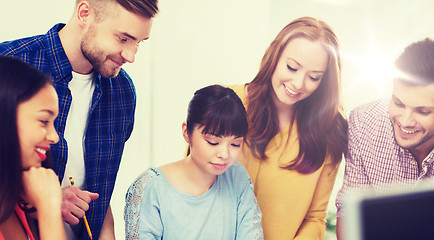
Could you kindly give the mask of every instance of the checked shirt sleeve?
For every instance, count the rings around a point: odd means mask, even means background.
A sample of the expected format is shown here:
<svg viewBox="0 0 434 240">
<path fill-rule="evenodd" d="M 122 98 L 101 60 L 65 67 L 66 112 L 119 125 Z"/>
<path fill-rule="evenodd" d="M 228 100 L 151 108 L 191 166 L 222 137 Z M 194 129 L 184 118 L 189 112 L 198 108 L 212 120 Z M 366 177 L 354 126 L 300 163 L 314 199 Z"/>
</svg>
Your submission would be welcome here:
<svg viewBox="0 0 434 240">
<path fill-rule="evenodd" d="M 345 155 L 345 171 L 343 183 L 342 187 L 339 191 L 336 198 L 337 216 L 341 218 L 341 208 L 343 207 L 345 199 L 350 191 L 354 194 L 362 194 L 370 184 L 370 180 L 366 174 L 364 165 L 363 152 L 360 147 L 363 141 L 362 139 L 364 133 L 363 131 L 363 127 L 360 126 L 360 119 L 359 112 L 353 111 L 350 115 L 349 119 L 348 142 L 348 151 Z"/>
</svg>

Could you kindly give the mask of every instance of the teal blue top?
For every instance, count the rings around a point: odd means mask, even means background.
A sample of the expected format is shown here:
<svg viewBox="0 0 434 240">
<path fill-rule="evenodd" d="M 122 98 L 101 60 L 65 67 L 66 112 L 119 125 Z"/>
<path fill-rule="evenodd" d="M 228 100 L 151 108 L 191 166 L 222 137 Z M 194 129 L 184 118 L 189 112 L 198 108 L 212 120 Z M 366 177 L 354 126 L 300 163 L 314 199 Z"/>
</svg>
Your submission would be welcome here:
<svg viewBox="0 0 434 240">
<path fill-rule="evenodd" d="M 263 239 L 261 220 L 262 215 L 254 195 L 252 182 L 244 166 L 240 162 L 236 162 L 222 174 L 217 176 L 216 180 L 210 189 L 200 196 L 189 195 L 180 191 L 169 182 L 161 170 L 157 168 L 150 168 L 140 175 L 130 186 L 126 195 L 126 203 L 124 215 L 126 227 L 126 239 L 197 239 L 218 240 L 243 239 L 247 240 L 258 239 Z"/>
</svg>

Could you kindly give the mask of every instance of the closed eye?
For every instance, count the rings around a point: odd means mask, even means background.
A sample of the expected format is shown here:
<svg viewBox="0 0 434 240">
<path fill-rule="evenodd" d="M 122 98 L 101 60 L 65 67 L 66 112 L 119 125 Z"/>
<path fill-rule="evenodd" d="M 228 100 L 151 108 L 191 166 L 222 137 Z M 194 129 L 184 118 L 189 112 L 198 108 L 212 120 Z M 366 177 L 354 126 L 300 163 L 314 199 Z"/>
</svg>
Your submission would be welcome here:
<svg viewBox="0 0 434 240">
<path fill-rule="evenodd" d="M 287 68 L 291 71 L 296 72 L 297 70 L 298 69 L 294 68 L 287 64 Z"/>
<path fill-rule="evenodd" d="M 310 79 L 313 81 L 318 81 L 322 78 L 310 76 Z"/>
<path fill-rule="evenodd" d="M 404 103 L 403 105 L 402 102 L 395 98 L 394 97 L 394 101 L 393 101 L 396 106 L 401 108 L 404 107 Z"/>
<path fill-rule="evenodd" d="M 215 146 L 219 144 L 215 142 L 213 142 L 207 141 L 210 145 Z"/>
<path fill-rule="evenodd" d="M 422 115 L 428 115 L 432 113 L 430 110 L 421 109 L 417 109 L 417 112 Z"/>
<path fill-rule="evenodd" d="M 240 148 L 239 147 L 242 145 L 238 144 L 230 144 L 234 147 Z"/>
</svg>

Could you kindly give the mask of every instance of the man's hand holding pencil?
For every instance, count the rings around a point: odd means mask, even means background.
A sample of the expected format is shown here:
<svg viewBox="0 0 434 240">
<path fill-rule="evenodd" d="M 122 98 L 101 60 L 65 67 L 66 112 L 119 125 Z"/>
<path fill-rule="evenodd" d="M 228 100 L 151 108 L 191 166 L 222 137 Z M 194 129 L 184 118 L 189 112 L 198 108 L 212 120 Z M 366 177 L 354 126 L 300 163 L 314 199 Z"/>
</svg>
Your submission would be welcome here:
<svg viewBox="0 0 434 240">
<path fill-rule="evenodd" d="M 85 213 L 89 208 L 89 203 L 93 200 L 97 199 L 99 196 L 99 194 L 81 190 L 79 188 L 75 187 L 72 179 L 71 186 L 66 187 L 62 188 L 62 195 L 63 193 L 62 202 L 62 215 L 63 221 L 71 225 L 75 225 L 79 223 L 79 218 L 85 218 Z M 90 230 L 87 225 L 86 227 L 90 236 L 91 236 Z"/>
</svg>

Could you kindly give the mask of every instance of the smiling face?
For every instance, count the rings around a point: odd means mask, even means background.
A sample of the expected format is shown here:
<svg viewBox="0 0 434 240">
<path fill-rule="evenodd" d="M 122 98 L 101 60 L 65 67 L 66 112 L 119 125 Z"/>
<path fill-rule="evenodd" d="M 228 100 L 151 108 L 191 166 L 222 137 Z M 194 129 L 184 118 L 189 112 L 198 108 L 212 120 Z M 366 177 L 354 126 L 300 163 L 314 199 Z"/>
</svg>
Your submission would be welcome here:
<svg viewBox="0 0 434 240">
<path fill-rule="evenodd" d="M 241 151 L 244 139 L 243 137 L 229 136 L 225 137 L 221 136 L 217 136 L 210 134 L 202 134 L 203 127 L 199 128 L 195 127 L 191 136 L 188 136 L 186 122 L 183 125 L 183 134 L 185 139 L 190 145 L 190 158 L 204 175 L 215 176 L 222 174 L 234 163 Z"/>
<path fill-rule="evenodd" d="M 58 142 L 59 138 L 56 132 L 53 124 L 58 112 L 58 99 L 57 94 L 53 86 L 48 84 L 30 99 L 19 104 L 17 110 L 17 120 L 18 134 L 20 143 L 22 163 L 22 169 L 28 169 L 31 167 L 40 167 L 42 162 L 46 159 L 46 152 L 50 149 L 50 145 Z"/>
<path fill-rule="evenodd" d="M 286 46 L 279 59 L 272 77 L 272 86 L 275 93 L 273 96 L 274 103 L 278 109 L 291 107 L 296 103 L 308 97 L 317 89 L 320 84 L 327 67 L 328 61 L 328 54 L 319 41 L 311 41 L 304 38 L 297 38 L 290 41 Z"/>
<path fill-rule="evenodd" d="M 389 108 L 389 114 L 394 130 L 395 139 L 398 145 L 406 149 L 415 149 L 428 154 L 433 149 L 434 145 L 434 84 L 423 86 L 416 86 L 407 84 L 399 80 L 395 80 L 393 93 Z"/>
<path fill-rule="evenodd" d="M 107 78 L 117 76 L 123 64 L 127 62 L 131 63 L 134 62 L 138 47 L 141 42 L 149 38 L 152 23 L 152 19 L 148 18 L 129 12 L 119 4 L 115 2 L 109 1 L 104 12 L 105 16 L 100 20 L 91 22 L 88 29 L 83 38 L 81 44 L 81 51 L 84 56 L 98 73 Z"/>
</svg>

